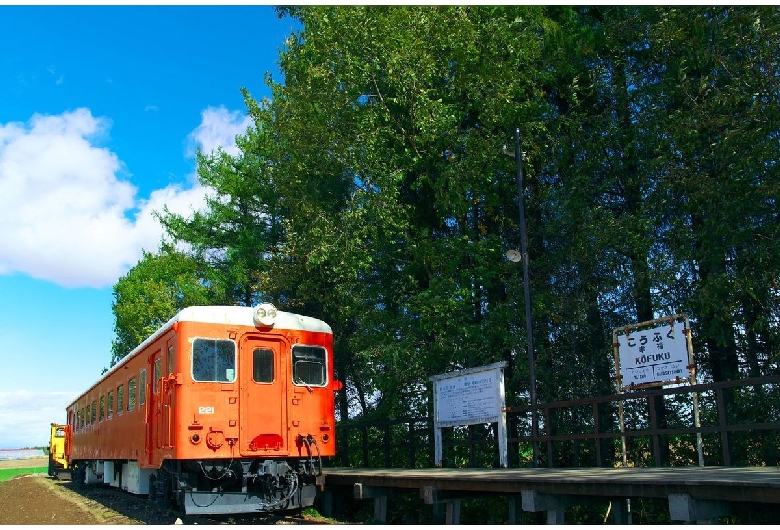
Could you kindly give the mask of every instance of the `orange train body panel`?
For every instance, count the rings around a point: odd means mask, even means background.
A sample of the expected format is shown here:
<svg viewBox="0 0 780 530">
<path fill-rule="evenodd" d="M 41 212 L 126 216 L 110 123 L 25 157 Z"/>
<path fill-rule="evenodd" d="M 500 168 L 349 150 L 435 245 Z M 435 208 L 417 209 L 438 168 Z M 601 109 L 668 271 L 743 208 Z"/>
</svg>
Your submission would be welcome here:
<svg viewBox="0 0 780 530">
<path fill-rule="evenodd" d="M 87 482 L 101 480 L 135 492 L 146 493 L 146 476 L 150 496 L 164 496 L 163 502 L 177 505 L 188 513 L 228 513 L 301 507 L 313 503 L 315 465 L 335 453 L 334 392 L 342 387 L 333 377 L 333 345 L 331 327 L 317 319 L 279 311 L 266 303 L 256 308 L 217 306 L 192 307 L 182 310 L 67 407 L 70 461 L 76 465 L 76 480 Z M 126 480 L 138 480 L 139 484 L 124 487 L 120 470 L 124 470 Z M 292 494 L 293 482 L 297 489 L 307 484 L 306 491 Z M 208 497 L 216 492 L 231 498 Z"/>
</svg>

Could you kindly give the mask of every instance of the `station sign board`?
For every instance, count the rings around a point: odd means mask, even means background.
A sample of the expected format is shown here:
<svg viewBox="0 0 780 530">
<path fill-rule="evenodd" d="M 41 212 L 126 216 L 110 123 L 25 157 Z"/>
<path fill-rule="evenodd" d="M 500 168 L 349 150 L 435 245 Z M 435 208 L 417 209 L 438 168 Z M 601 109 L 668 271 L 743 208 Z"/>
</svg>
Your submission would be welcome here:
<svg viewBox="0 0 780 530">
<path fill-rule="evenodd" d="M 691 382 L 693 374 L 693 365 L 689 331 L 687 325 L 687 318 L 682 314 L 619 328 L 614 331 L 615 359 L 620 391 L 632 388 Z"/>
</svg>

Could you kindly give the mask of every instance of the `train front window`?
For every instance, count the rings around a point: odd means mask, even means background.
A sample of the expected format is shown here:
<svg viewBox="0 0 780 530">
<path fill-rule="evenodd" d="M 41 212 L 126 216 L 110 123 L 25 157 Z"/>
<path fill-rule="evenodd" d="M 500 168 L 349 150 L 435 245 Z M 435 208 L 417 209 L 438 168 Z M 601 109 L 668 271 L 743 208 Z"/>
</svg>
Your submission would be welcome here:
<svg viewBox="0 0 780 530">
<path fill-rule="evenodd" d="M 255 348 L 253 351 L 253 381 L 261 383 L 272 383 L 274 380 L 274 359 L 272 350 L 259 348 Z"/>
<path fill-rule="evenodd" d="M 325 348 L 314 346 L 305 346 L 295 345 L 292 349 L 293 375 L 293 383 L 300 385 L 315 386 L 324 386 L 326 382 L 326 352 Z"/>
<path fill-rule="evenodd" d="M 231 383 L 235 381 L 236 373 L 236 346 L 232 340 L 195 338 L 193 342 L 192 369 L 192 376 L 194 381 L 203 382 L 214 382 Z"/>
</svg>

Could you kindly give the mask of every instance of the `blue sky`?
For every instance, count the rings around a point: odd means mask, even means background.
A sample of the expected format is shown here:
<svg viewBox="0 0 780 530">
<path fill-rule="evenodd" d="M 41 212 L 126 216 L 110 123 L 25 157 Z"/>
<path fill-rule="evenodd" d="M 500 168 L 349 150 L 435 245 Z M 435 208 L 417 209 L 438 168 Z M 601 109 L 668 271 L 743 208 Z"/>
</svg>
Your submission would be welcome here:
<svg viewBox="0 0 780 530">
<path fill-rule="evenodd" d="M 289 18 L 280 20 L 269 5 L 202 6 L 63 6 L 0 6 L 0 315 L 0 450 L 47 444 L 49 423 L 65 421 L 65 405 L 99 378 L 102 368 L 109 366 L 114 321 L 111 309 L 113 284 L 139 260 L 143 249 L 155 251 L 163 233 L 151 214 L 164 206 L 186 215 L 201 205 L 205 190 L 196 183 L 194 149 L 234 148 L 234 138 L 249 126 L 240 89 L 245 86 L 256 99 L 271 96 L 263 77 L 268 71 L 279 81 L 278 55 L 294 25 Z"/>
</svg>

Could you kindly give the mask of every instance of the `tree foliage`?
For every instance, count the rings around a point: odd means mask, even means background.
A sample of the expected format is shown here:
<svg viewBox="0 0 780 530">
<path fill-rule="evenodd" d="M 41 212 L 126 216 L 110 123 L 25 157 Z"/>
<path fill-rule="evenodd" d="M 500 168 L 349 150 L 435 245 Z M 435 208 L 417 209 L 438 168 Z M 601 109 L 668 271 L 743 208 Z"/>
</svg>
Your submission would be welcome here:
<svg viewBox="0 0 780 530">
<path fill-rule="evenodd" d="M 114 285 L 112 307 L 115 318 L 115 337 L 112 343 L 111 367 L 118 362 L 173 316 L 182 308 L 194 305 L 205 305 L 214 299 L 202 281 L 203 275 L 202 268 L 198 261 L 168 245 L 162 245 L 158 253 L 144 252 L 142 260 Z"/>
<path fill-rule="evenodd" d="M 548 401 L 614 393 L 611 334 L 614 327 L 685 312 L 693 322 L 695 353 L 702 377 L 717 380 L 778 372 L 780 247 L 778 208 L 780 125 L 780 12 L 771 6 L 549 6 L 303 6 L 279 11 L 302 22 L 279 57 L 284 83 L 268 78 L 272 99 L 244 98 L 255 125 L 238 139 L 240 154 L 198 154 L 198 178 L 213 190 L 207 210 L 190 216 L 162 215 L 171 238 L 189 244 L 187 285 L 210 302 L 252 304 L 264 299 L 329 321 L 336 335 L 336 371 L 347 384 L 347 398 L 340 401 L 342 417 L 430 413 L 430 375 L 507 360 L 507 396 L 511 404 L 527 399 L 529 388 L 522 268 L 504 257 L 506 250 L 520 247 L 515 161 L 501 153 L 517 126 L 521 131 L 539 400 Z M 123 307 L 136 278 L 155 277 L 157 257 L 150 255 L 118 285 L 124 296 L 116 302 L 118 344 L 129 344 L 186 299 L 151 282 L 147 296 L 165 298 L 163 309 Z"/>
</svg>

